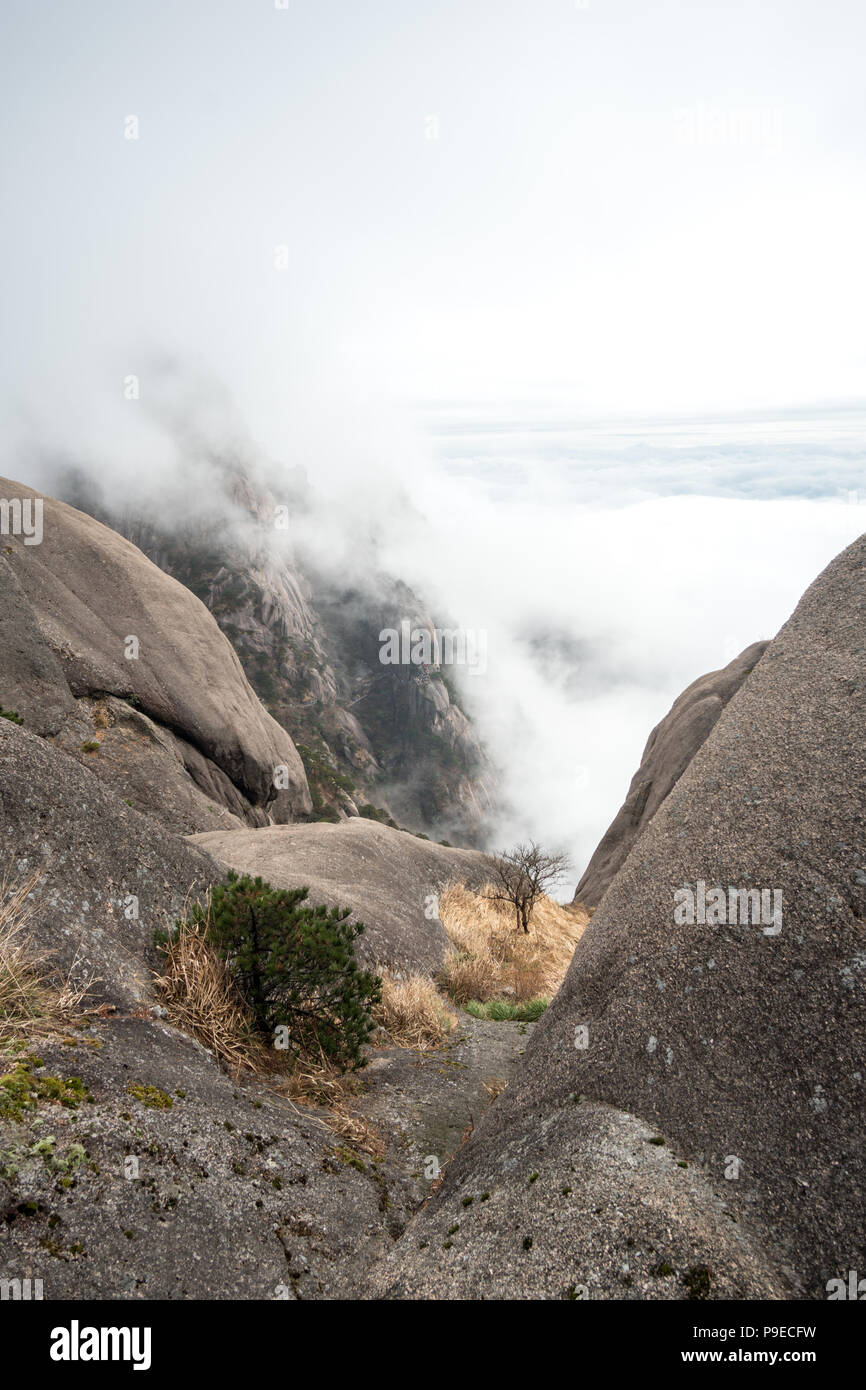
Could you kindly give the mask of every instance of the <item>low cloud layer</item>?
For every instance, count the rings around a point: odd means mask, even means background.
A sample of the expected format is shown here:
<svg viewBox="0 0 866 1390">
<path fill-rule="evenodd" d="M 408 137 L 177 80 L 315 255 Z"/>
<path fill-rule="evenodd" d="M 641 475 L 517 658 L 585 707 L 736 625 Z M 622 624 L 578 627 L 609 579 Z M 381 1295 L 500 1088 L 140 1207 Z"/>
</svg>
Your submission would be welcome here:
<svg viewBox="0 0 866 1390">
<path fill-rule="evenodd" d="M 774 635 L 814 576 L 866 525 L 866 496 L 857 490 L 860 462 L 850 444 L 851 420 L 845 412 L 815 420 L 767 420 L 752 427 L 763 449 L 735 443 L 741 424 L 690 421 L 686 436 L 659 422 L 587 427 L 550 414 L 543 432 L 491 421 L 480 411 L 472 431 L 455 411 L 453 429 L 393 416 L 382 406 L 368 431 L 364 409 L 355 408 L 356 434 L 331 429 L 326 415 L 319 437 L 308 420 L 303 450 L 287 465 L 258 447 L 228 390 L 204 375 L 165 363 L 151 374 L 149 396 L 118 438 L 112 436 L 113 405 L 94 409 L 93 421 L 102 420 L 101 449 L 28 443 L 19 456 L 21 480 L 52 490 L 72 465 L 92 481 L 111 508 L 143 510 L 167 529 L 190 526 L 216 508 L 244 528 L 243 509 L 230 503 L 228 482 L 239 468 L 280 501 L 306 486 L 307 509 L 294 515 L 288 536 L 273 538 L 287 556 L 309 559 L 329 583 L 371 585 L 378 569 L 413 586 L 439 623 L 486 635 L 485 668 L 458 667 L 452 672 L 502 779 L 492 846 L 531 836 L 572 855 L 574 883 L 622 800 L 651 729 L 687 683 L 725 664 L 752 641 Z M 741 483 L 744 468 L 756 482 L 757 497 Z M 551 431 L 558 436 L 555 451 L 544 446 Z"/>
</svg>

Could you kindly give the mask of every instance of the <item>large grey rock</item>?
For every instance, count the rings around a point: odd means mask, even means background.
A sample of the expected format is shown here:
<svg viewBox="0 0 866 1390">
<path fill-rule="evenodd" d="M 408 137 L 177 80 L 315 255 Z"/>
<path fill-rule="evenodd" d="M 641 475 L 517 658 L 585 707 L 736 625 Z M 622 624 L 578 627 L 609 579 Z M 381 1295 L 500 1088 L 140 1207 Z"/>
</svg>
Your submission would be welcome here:
<svg viewBox="0 0 866 1390">
<path fill-rule="evenodd" d="M 107 695 L 73 697 L 59 660 L 42 635 L 35 614 L 5 554 L 0 554 L 0 708 L 17 713 L 28 730 L 50 739 L 84 764 L 129 803 L 180 833 L 253 824 L 267 824 L 270 818 L 263 808 L 253 806 L 225 773 L 191 744 L 126 701 Z"/>
<path fill-rule="evenodd" d="M 359 943 L 359 956 L 370 964 L 433 972 L 441 966 L 449 942 L 438 916 L 437 892 L 454 878 L 477 884 L 489 876 L 489 861 L 480 852 L 444 847 L 362 817 L 338 823 L 267 827 L 260 830 L 217 831 L 193 835 L 188 838 L 226 866 L 285 888 L 308 886 L 311 901 L 352 909 L 354 917 L 364 922 L 366 930 Z"/>
<path fill-rule="evenodd" d="M 226 774 L 191 744 L 124 701 L 111 696 L 79 699 L 76 719 L 68 721 L 53 742 L 83 763 L 102 781 L 136 809 L 150 815 L 178 834 L 270 823 L 265 809 L 251 804 Z"/>
<path fill-rule="evenodd" d="M 154 930 L 163 928 L 180 914 L 189 892 L 202 893 L 221 873 L 208 856 L 125 804 L 88 770 L 48 742 L 0 718 L 0 865 L 14 883 L 40 872 L 32 897 L 34 912 L 31 924 L 36 941 L 78 979 L 97 976 L 92 997 L 123 1006 L 149 998 Z"/>
<path fill-rule="evenodd" d="M 42 543 L 29 545 L 23 535 L 4 536 L 5 557 L 17 583 L 6 582 L 6 590 L 26 598 L 26 612 L 17 603 L 15 629 L 8 632 L 14 660 L 12 698 L 38 714 L 37 730 L 47 729 L 58 721 L 40 712 L 46 699 L 53 709 L 62 696 L 57 680 L 58 663 L 71 696 L 78 698 L 108 694 L 128 701 L 155 722 L 178 735 L 226 776 L 250 804 L 265 807 L 277 822 L 311 811 L 311 801 L 303 766 L 290 737 L 264 709 L 246 679 L 236 653 L 206 608 L 194 595 L 151 563 L 136 547 L 94 519 L 54 499 L 44 498 Z M 31 612 L 39 632 L 34 637 L 35 662 L 21 655 L 21 633 Z M 34 501 L 40 496 L 20 483 L 0 478 L 0 496 Z"/>
<path fill-rule="evenodd" d="M 33 611 L 9 561 L 12 545 L 6 546 L 4 537 L 4 552 L 0 553 L 0 708 L 17 713 L 32 731 L 43 736 L 55 735 L 76 713 L 76 702 L 69 689 L 59 660 L 42 637 Z"/>
<path fill-rule="evenodd" d="M 372 1261 L 386 1252 L 408 1218 L 411 1196 L 407 1181 L 387 1162 L 375 1165 L 353 1152 L 317 1117 L 254 1080 L 232 1081 L 204 1049 L 166 1025 L 137 1018 L 109 1019 L 87 1035 L 38 1044 L 42 1065 L 33 1076 L 80 1077 L 90 1095 L 75 1111 L 44 1101 L 15 1121 L 0 1119 L 0 1270 L 4 1279 L 41 1279 L 45 1300 L 70 1299 L 335 1299 L 355 1296 Z M 70 1183 L 64 1171 L 75 1143 L 86 1152 Z M 51 1161 L 33 1151 L 53 1139 Z"/>
<path fill-rule="evenodd" d="M 653 729 L 643 753 L 640 766 L 633 778 L 625 801 L 597 847 L 576 889 L 574 901 L 588 908 L 597 906 L 639 835 L 655 814 L 717 722 L 724 708 L 763 655 L 768 643 L 761 640 L 749 646 L 723 669 L 700 677 L 679 696 L 664 719 Z"/>
<path fill-rule="evenodd" d="M 575 1281 L 596 1296 L 622 1297 L 621 1270 L 651 1245 L 674 1274 L 651 1284 L 640 1266 L 641 1294 L 686 1296 L 689 1268 L 708 1267 L 711 1294 L 775 1292 L 825 1298 L 827 1281 L 862 1267 L 866 1201 L 863 1113 L 866 1096 L 866 747 L 866 536 L 843 552 L 816 581 L 724 712 L 630 854 L 580 942 L 563 987 L 534 1033 L 515 1079 L 456 1159 L 439 1194 L 380 1271 L 378 1288 L 399 1295 L 426 1287 L 443 1296 L 513 1296 L 531 1288 L 553 1295 Z M 697 884 L 782 891 L 782 923 L 678 924 L 674 919 L 675 891 Z M 675 1154 L 661 1178 L 647 1173 L 647 1137 L 666 1138 L 657 1162 Z M 447 1251 L 441 1231 L 454 1221 L 465 1196 L 474 1199 Z M 574 1210 L 555 1191 L 571 1165 Z M 523 1235 L 532 1239 L 520 1280 L 515 1272 Z M 489 1190 L 493 1217 L 484 1216 L 478 1189 Z M 743 1232 L 749 1254 L 737 1255 L 737 1231 Z M 719 1224 L 720 1201 L 735 1220 Z M 608 1222 L 587 1224 L 590 1209 Z"/>
<path fill-rule="evenodd" d="M 795 1290 L 766 1257 L 749 1226 L 734 1219 L 724 1191 L 666 1147 L 653 1144 L 658 1133 L 643 1121 L 599 1103 L 579 1103 L 575 1100 L 507 1128 L 494 1142 L 484 1142 L 486 1122 L 456 1158 L 440 1194 L 429 1202 L 370 1278 L 370 1296 L 394 1299 L 663 1299 L 776 1297 Z M 505 1102 L 508 1090 L 490 1112 L 490 1120 Z"/>
</svg>

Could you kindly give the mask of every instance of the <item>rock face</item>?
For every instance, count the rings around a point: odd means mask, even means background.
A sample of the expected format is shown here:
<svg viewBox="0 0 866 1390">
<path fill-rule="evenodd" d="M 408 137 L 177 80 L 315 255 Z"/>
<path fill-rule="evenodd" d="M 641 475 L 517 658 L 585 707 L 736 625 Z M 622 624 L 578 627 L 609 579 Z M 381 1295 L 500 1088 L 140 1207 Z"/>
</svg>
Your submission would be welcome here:
<svg viewBox="0 0 866 1390">
<path fill-rule="evenodd" d="M 390 965 L 399 969 L 432 972 L 441 967 L 449 942 L 438 915 L 436 895 L 452 878 L 479 884 L 489 876 L 489 861 L 480 852 L 443 847 L 361 817 L 338 824 L 275 826 L 253 831 L 208 832 L 191 836 L 189 840 L 227 867 L 262 878 L 279 888 L 309 887 L 310 901 L 350 908 L 366 929 L 358 944 L 360 957 L 370 965 Z"/>
<path fill-rule="evenodd" d="M 157 964 L 152 948 L 153 933 L 177 918 L 191 889 L 203 891 L 222 875 L 208 855 L 170 834 L 160 824 L 130 808 L 86 768 L 48 742 L 0 718 L 0 863 L 17 883 L 38 870 L 40 877 L 32 895 L 34 912 L 29 926 L 40 946 L 79 980 L 94 976 L 93 999 L 121 1006 L 131 1006 L 150 996 L 150 965 Z"/>
<path fill-rule="evenodd" d="M 866 1179 L 862 1120 L 866 1090 L 866 865 L 863 842 L 866 825 L 866 536 L 843 552 L 816 581 L 723 713 L 621 868 L 576 950 L 565 984 L 532 1036 L 515 1079 L 453 1163 L 443 1187 L 381 1269 L 376 1289 L 394 1296 L 567 1296 L 574 1285 L 592 1297 L 757 1295 L 825 1297 L 827 1281 L 862 1266 Z M 675 921 L 675 893 L 688 886 L 699 900 L 699 883 L 722 890 L 723 921 Z M 781 891 L 781 918 L 744 919 L 730 909 L 729 888 Z"/>
<path fill-rule="evenodd" d="M 4 1279 L 42 1279 L 44 1299 L 331 1299 L 351 1297 L 365 1285 L 367 1268 L 388 1249 L 409 1215 L 410 1197 L 407 1181 L 387 1162 L 374 1167 L 345 1147 L 321 1119 L 254 1081 L 234 1082 L 204 1049 L 166 1025 L 140 1018 L 116 1018 L 64 1041 L 39 1044 L 40 1067 L 31 1074 L 63 1082 L 78 1076 L 88 1094 L 74 1110 L 44 1101 L 10 1121 L 0 1116 L 0 1264 Z"/>
<path fill-rule="evenodd" d="M 109 695 L 78 700 L 78 719 L 66 725 L 53 742 L 81 760 L 84 737 L 87 751 L 83 759 L 94 774 L 130 803 L 181 834 L 200 830 L 240 827 L 245 824 L 264 825 L 270 823 L 266 808 L 252 805 L 226 774 L 191 744 L 124 701 Z"/>
<path fill-rule="evenodd" d="M 317 608 L 327 656 L 337 676 L 337 685 L 344 708 L 326 710 L 320 724 L 327 734 L 330 747 L 358 788 L 354 798 L 385 805 L 400 824 L 458 844 L 474 846 L 483 843 L 492 803 L 493 773 L 474 728 L 459 704 L 460 667 L 432 665 L 427 673 L 415 665 L 383 665 L 380 660 L 380 633 L 408 621 L 410 631 L 434 633 L 434 621 L 408 586 L 375 573 L 367 590 L 337 590 L 320 575 L 316 578 Z"/>
<path fill-rule="evenodd" d="M 712 730 L 726 705 L 761 658 L 769 643 L 762 641 L 751 645 L 723 669 L 703 676 L 691 684 L 677 699 L 669 712 L 650 734 L 638 770 L 633 777 L 625 802 L 600 842 L 576 889 L 574 902 L 588 908 L 597 906 L 639 836 L 655 814 Z"/>
<path fill-rule="evenodd" d="M 634 1117 L 602 1104 L 567 1104 L 529 1123 L 513 1124 L 492 1143 L 483 1142 L 502 1098 L 454 1161 L 440 1193 L 428 1203 L 374 1273 L 369 1296 L 394 1299 L 653 1299 L 779 1297 L 784 1284 L 743 1222 L 734 1223 L 724 1194 L 693 1167 L 680 1167 L 680 1156 L 652 1143 L 657 1131 Z"/>
<path fill-rule="evenodd" d="M 0 585 L 10 606 L 0 629 L 3 644 L 0 704 L 16 710 L 36 730 L 80 751 L 81 742 L 99 744 L 104 731 L 117 725 L 117 704 L 111 707 L 102 726 L 89 724 L 93 709 L 80 704 L 90 698 L 110 697 L 141 713 L 135 736 L 126 745 L 132 768 L 143 745 L 162 745 L 162 768 L 171 783 L 188 783 L 186 829 L 233 823 L 238 814 L 255 823 L 285 821 L 312 809 L 303 765 L 290 737 L 263 708 L 243 673 L 238 656 L 202 602 L 150 562 L 134 545 L 93 519 L 59 501 L 44 498 L 43 541 L 30 546 L 21 535 L 7 535 Z M 34 502 L 38 495 L 21 484 L 0 478 L 0 495 Z M 155 776 L 156 790 L 142 809 L 167 818 Z M 195 816 L 203 795 L 230 815 Z M 131 781 L 140 791 L 148 782 L 147 767 Z M 152 746 L 141 755 L 152 761 Z"/>
<path fill-rule="evenodd" d="M 31 730 L 45 737 L 57 734 L 77 713 L 76 702 L 69 689 L 58 658 L 42 637 L 34 613 L 7 557 L 15 553 L 9 544 L 0 553 L 0 707 L 17 713 Z"/>
</svg>

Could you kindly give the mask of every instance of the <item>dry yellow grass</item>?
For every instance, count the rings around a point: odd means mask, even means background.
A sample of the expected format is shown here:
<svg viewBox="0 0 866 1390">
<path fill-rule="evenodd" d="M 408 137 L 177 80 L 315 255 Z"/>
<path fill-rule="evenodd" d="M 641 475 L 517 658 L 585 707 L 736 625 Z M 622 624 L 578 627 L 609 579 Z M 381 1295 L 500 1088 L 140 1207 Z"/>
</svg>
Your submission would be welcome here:
<svg viewBox="0 0 866 1390">
<path fill-rule="evenodd" d="M 455 949 L 447 959 L 442 974 L 443 984 L 456 1003 L 463 1005 L 474 999 L 483 1002 L 502 998 L 517 1003 L 556 994 L 570 963 L 575 948 L 590 918 L 587 913 L 561 905 L 543 896 L 532 911 L 529 935 L 516 929 L 513 909 L 509 905 L 487 899 L 487 886 L 476 893 L 464 884 L 450 884 L 439 896 L 439 916 Z"/>
<path fill-rule="evenodd" d="M 482 1080 L 482 1085 L 489 1096 L 492 1103 L 495 1100 L 504 1092 L 507 1086 L 507 1079 L 499 1077 L 491 1077 Z"/>
<path fill-rule="evenodd" d="M 174 1025 L 195 1037 L 230 1066 L 245 1070 L 257 1070 L 263 1047 L 254 1038 L 251 1022 L 236 989 L 229 970 L 207 938 L 206 927 L 183 919 L 175 937 L 162 947 L 165 962 L 163 972 L 154 978 L 154 986 Z"/>
<path fill-rule="evenodd" d="M 380 1004 L 373 1011 L 374 1018 L 386 1031 L 396 1046 L 424 1049 L 435 1049 L 443 1044 L 458 1020 L 429 977 L 420 973 L 413 973 L 403 976 L 396 975 L 387 968 L 378 970 L 382 981 L 382 995 Z"/>
<path fill-rule="evenodd" d="M 81 1006 L 87 996 L 91 979 L 83 984 L 73 984 L 71 971 L 60 977 L 51 968 L 51 954 L 36 947 L 27 928 L 34 908 L 30 896 L 39 881 L 40 873 L 36 872 L 13 887 L 5 877 L 0 883 L 0 1026 L 7 1034 L 43 1032 L 69 1026 L 82 1017 Z"/>
<path fill-rule="evenodd" d="M 334 1133 L 355 1149 L 377 1160 L 385 1156 L 385 1144 L 375 1127 L 354 1109 L 353 1101 L 364 1085 L 356 1074 L 338 1072 L 322 1054 L 318 1061 L 308 1060 L 296 1064 L 290 1073 L 270 1082 L 274 1090 L 299 1104 L 321 1110 L 321 1117 Z"/>
</svg>

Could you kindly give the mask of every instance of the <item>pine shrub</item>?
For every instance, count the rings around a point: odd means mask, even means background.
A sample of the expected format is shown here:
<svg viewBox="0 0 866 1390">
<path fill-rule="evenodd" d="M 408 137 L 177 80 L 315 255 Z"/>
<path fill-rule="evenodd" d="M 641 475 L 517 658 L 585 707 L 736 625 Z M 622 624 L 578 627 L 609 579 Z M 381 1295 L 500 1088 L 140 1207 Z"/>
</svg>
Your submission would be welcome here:
<svg viewBox="0 0 866 1390">
<path fill-rule="evenodd" d="M 362 1050 L 374 1027 L 371 1011 L 381 998 L 381 980 L 358 966 L 354 956 L 354 942 L 364 931 L 363 924 L 349 921 L 350 910 L 308 904 L 308 889 L 276 889 L 258 877 L 240 876 L 230 870 L 225 881 L 213 887 L 209 909 L 196 904 L 191 917 L 206 925 L 210 940 L 228 965 L 259 1031 L 297 1057 L 324 1056 L 342 1071 L 364 1066 Z"/>
</svg>

